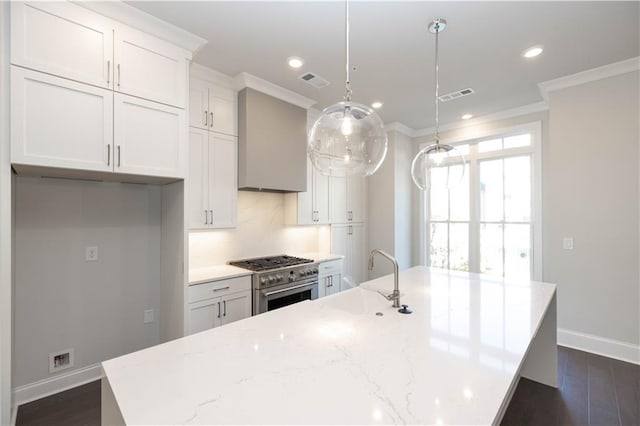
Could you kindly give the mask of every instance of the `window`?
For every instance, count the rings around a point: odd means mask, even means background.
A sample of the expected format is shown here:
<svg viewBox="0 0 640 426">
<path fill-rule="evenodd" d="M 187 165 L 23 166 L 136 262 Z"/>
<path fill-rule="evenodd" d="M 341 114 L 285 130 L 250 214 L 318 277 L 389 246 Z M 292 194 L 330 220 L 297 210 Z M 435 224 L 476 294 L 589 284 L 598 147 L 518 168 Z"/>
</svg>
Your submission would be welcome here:
<svg viewBox="0 0 640 426">
<path fill-rule="evenodd" d="M 541 279 L 540 178 L 540 123 L 534 123 L 491 134 L 472 140 L 445 142 L 456 146 L 465 156 L 467 167 L 463 182 L 451 190 L 444 189 L 436 183 L 443 179 L 452 167 L 445 163 L 439 168 L 431 170 L 432 189 L 423 195 L 423 257 L 425 264 L 435 267 L 464 271 L 479 272 L 512 278 L 528 279 Z"/>
</svg>

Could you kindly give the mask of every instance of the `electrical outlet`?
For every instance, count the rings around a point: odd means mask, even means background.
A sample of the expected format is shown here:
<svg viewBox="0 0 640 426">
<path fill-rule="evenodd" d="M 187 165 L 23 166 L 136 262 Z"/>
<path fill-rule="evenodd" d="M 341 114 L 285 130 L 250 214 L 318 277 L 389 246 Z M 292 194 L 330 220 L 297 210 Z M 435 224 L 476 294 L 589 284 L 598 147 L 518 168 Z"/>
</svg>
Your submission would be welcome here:
<svg viewBox="0 0 640 426">
<path fill-rule="evenodd" d="M 574 242 L 572 237 L 565 237 L 563 240 L 563 249 L 568 250 L 573 250 L 574 246 Z"/>
<path fill-rule="evenodd" d="M 144 324 L 151 323 L 154 321 L 154 313 L 153 309 L 149 309 L 144 311 Z"/>
<path fill-rule="evenodd" d="M 70 348 L 57 353 L 49 353 L 49 372 L 54 373 L 58 371 L 70 368 L 74 366 L 74 348 Z"/>
<path fill-rule="evenodd" d="M 88 261 L 97 261 L 98 259 L 98 247 L 96 246 L 89 246 L 85 248 L 85 260 Z"/>
</svg>

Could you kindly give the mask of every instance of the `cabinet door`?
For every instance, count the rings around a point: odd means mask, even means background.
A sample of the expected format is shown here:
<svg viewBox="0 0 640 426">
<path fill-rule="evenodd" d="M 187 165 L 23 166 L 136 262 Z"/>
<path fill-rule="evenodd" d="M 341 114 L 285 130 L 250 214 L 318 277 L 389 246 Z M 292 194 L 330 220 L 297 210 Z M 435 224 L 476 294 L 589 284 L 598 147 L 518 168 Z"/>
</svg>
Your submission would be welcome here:
<svg viewBox="0 0 640 426">
<path fill-rule="evenodd" d="M 106 88 L 113 88 L 113 27 L 111 21 L 82 7 L 66 2 L 11 2 L 11 64 L 19 65 L 81 82 Z"/>
<path fill-rule="evenodd" d="M 364 281 L 366 266 L 366 261 L 364 231 L 362 223 L 350 225 L 349 236 L 349 246 L 348 250 L 349 254 L 349 270 L 351 281 L 356 285 L 358 285 Z"/>
<path fill-rule="evenodd" d="M 235 293 L 222 298 L 222 316 L 221 320 L 223 325 L 252 316 L 251 315 L 251 291 L 242 291 L 244 292 Z"/>
<path fill-rule="evenodd" d="M 209 89 L 207 84 L 203 81 L 195 78 L 190 78 L 189 99 L 189 126 L 196 127 L 202 129 L 208 129 L 210 124 L 209 107 Z"/>
<path fill-rule="evenodd" d="M 147 34 L 119 24 L 115 29 L 114 38 L 115 90 L 123 93 L 166 104 L 184 108 L 186 103 L 185 97 L 187 76 L 187 56 L 182 49 Z"/>
<path fill-rule="evenodd" d="M 188 203 L 189 207 L 188 212 L 188 222 L 191 229 L 207 228 L 210 224 L 212 213 L 210 213 L 208 194 L 209 184 L 208 180 L 209 170 L 209 132 L 205 130 L 190 127 L 189 146 L 189 156 Z"/>
<path fill-rule="evenodd" d="M 237 138 L 233 136 L 222 135 L 210 132 L 209 159 L 209 207 L 213 212 L 213 227 L 218 228 L 228 228 L 235 227 L 237 222 Z"/>
<path fill-rule="evenodd" d="M 184 110 L 117 93 L 115 97 L 114 114 L 115 172 L 153 176 L 184 178 L 185 126 Z"/>
<path fill-rule="evenodd" d="M 213 298 L 202 301 L 188 304 L 189 334 L 193 334 L 202 331 L 221 325 L 222 311 L 222 302 L 220 298 Z"/>
<path fill-rule="evenodd" d="M 346 273 L 348 261 L 347 254 L 348 256 L 348 239 L 349 225 L 343 224 L 336 224 L 338 225 L 331 224 L 331 253 L 344 256 L 343 265 L 344 270 Z"/>
<path fill-rule="evenodd" d="M 329 177 L 321 174 L 313 168 L 313 166 L 310 162 L 307 166 L 313 169 L 313 186 L 314 208 L 316 212 L 316 224 L 326 224 L 330 223 L 329 212 Z"/>
<path fill-rule="evenodd" d="M 347 209 L 347 220 L 350 222 L 364 222 L 364 193 L 365 189 L 364 184 L 364 178 L 359 176 L 353 176 L 346 179 L 347 191 L 346 189 Z"/>
<path fill-rule="evenodd" d="M 11 163 L 101 171 L 112 171 L 113 131 L 113 91 L 79 83 L 18 67 L 11 66 Z"/>
<path fill-rule="evenodd" d="M 325 278 L 326 282 L 327 280 L 327 286 L 326 295 L 330 295 L 335 294 L 341 291 L 341 289 L 340 274 L 333 274 Z"/>
<path fill-rule="evenodd" d="M 297 225 L 308 225 L 316 223 L 316 216 L 314 203 L 313 182 L 313 165 L 307 156 L 306 163 L 307 171 L 306 176 L 307 186 L 306 191 L 296 193 L 297 203 Z"/>
<path fill-rule="evenodd" d="M 347 222 L 347 178 L 343 177 L 337 177 L 333 176 L 329 178 L 330 190 L 330 200 L 329 204 L 330 210 L 330 219 L 331 223 L 343 223 Z"/>
<path fill-rule="evenodd" d="M 229 135 L 237 136 L 237 125 L 236 121 L 237 113 L 237 97 L 236 92 L 230 89 L 212 85 L 209 90 L 210 128 L 212 131 Z"/>
</svg>

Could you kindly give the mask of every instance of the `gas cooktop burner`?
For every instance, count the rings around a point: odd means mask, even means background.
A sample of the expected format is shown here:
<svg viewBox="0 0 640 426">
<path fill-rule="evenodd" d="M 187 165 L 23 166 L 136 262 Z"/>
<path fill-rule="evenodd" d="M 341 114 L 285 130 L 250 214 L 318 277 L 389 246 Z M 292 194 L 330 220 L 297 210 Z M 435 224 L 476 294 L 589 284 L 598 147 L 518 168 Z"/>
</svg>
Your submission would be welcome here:
<svg viewBox="0 0 640 426">
<path fill-rule="evenodd" d="M 298 257 L 283 255 L 274 256 L 233 261 L 228 264 L 257 272 L 287 267 L 302 264 L 313 263 L 313 259 L 298 258 Z"/>
</svg>

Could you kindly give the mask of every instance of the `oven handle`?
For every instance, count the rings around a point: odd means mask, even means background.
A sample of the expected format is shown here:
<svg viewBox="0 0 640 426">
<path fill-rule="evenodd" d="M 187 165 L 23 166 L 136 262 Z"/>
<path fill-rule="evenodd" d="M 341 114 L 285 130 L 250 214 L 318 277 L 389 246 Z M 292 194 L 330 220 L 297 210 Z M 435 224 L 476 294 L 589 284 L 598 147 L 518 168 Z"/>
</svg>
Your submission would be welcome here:
<svg viewBox="0 0 640 426">
<path fill-rule="evenodd" d="M 305 287 L 312 287 L 318 283 L 316 282 L 308 282 L 303 284 L 274 291 L 270 292 L 267 292 L 263 295 L 266 297 L 277 294 L 293 290 L 298 289 Z"/>
</svg>

